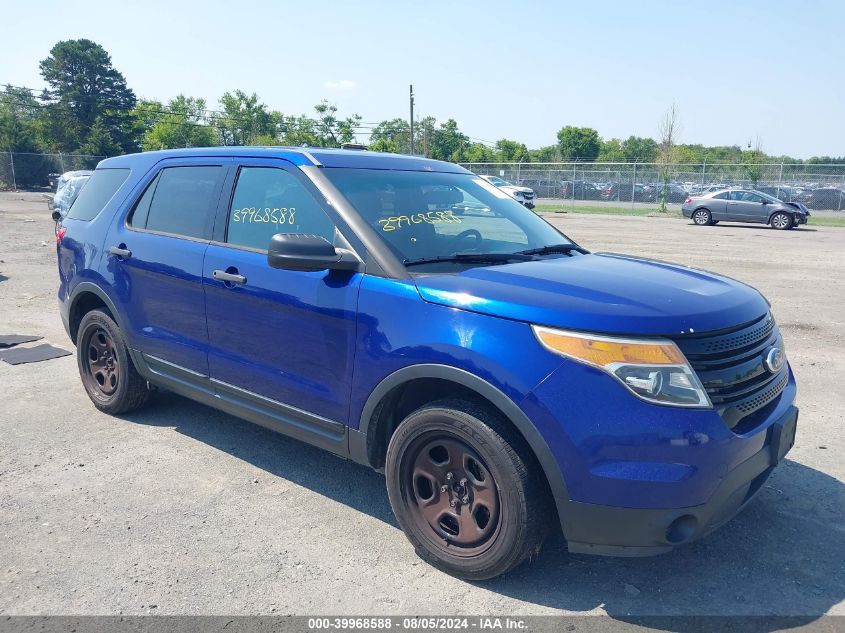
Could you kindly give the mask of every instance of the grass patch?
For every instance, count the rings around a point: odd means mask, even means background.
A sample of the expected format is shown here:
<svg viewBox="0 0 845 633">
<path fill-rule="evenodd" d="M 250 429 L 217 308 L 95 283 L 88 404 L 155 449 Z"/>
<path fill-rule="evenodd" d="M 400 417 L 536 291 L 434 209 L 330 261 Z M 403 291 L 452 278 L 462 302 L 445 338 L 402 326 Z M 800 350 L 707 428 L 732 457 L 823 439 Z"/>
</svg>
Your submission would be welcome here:
<svg viewBox="0 0 845 633">
<path fill-rule="evenodd" d="M 840 218 L 838 217 L 824 217 L 811 215 L 808 222 L 808 227 L 817 226 L 845 227 L 845 217 Z"/>
<path fill-rule="evenodd" d="M 535 211 L 540 212 L 553 212 L 558 213 L 567 212 L 583 214 L 616 215 L 645 216 L 658 213 L 662 216 L 679 216 L 679 212 L 671 211 L 664 213 L 659 212 L 657 208 L 637 207 L 634 208 L 621 206 L 585 205 L 557 204 L 551 204 L 547 205 L 539 205 L 535 207 Z"/>
</svg>

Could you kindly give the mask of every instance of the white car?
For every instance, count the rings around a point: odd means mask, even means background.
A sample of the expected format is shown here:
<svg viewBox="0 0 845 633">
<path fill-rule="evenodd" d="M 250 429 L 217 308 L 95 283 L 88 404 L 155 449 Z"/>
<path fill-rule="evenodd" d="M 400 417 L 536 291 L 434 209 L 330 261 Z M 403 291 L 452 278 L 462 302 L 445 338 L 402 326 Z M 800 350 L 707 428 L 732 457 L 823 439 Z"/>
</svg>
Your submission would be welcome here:
<svg viewBox="0 0 845 633">
<path fill-rule="evenodd" d="M 488 175 L 479 175 L 479 177 L 507 193 L 529 209 L 535 208 L 535 191 L 529 187 L 517 186 L 496 176 Z"/>
</svg>

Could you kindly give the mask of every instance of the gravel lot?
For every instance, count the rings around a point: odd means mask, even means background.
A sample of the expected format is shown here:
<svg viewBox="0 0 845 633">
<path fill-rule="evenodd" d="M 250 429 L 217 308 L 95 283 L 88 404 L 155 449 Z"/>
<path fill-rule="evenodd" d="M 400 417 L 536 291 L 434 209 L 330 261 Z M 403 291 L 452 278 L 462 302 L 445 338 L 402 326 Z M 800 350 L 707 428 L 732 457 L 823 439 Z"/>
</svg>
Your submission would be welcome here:
<svg viewBox="0 0 845 633">
<path fill-rule="evenodd" d="M 679 614 L 845 615 L 845 387 L 845 229 L 813 227 L 787 232 L 733 225 L 698 228 L 681 219 L 558 214 L 551 219 L 585 247 L 647 256 L 716 271 L 755 285 L 767 295 L 778 318 L 799 384 L 800 421 L 796 446 L 749 509 L 721 530 L 702 541 L 658 558 L 627 560 L 568 555 L 559 537 L 548 544 L 538 560 L 496 581 L 469 583 L 446 576 L 418 560 L 392 517 L 381 475 L 179 397 L 160 393 L 153 408 L 122 418 L 105 417 L 89 403 L 78 378 L 74 356 L 16 367 L 0 362 L 0 379 L 5 395 L 0 417 L 0 614 L 491 614 L 606 613 L 612 616 Z M 0 195 L 0 333 L 40 333 L 49 342 L 72 349 L 57 312 L 53 226 L 41 195 L 4 193 Z"/>
</svg>

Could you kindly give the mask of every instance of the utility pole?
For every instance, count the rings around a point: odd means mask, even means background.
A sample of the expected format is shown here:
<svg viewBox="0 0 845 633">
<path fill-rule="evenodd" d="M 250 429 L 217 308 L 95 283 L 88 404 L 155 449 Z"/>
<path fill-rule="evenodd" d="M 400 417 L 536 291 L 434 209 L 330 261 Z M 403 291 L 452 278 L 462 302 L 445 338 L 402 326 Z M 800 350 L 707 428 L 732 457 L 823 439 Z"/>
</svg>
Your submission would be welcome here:
<svg viewBox="0 0 845 633">
<path fill-rule="evenodd" d="M 413 85 L 410 85 L 410 90 L 409 94 L 410 98 L 410 153 L 412 156 L 414 153 L 414 98 Z"/>
</svg>

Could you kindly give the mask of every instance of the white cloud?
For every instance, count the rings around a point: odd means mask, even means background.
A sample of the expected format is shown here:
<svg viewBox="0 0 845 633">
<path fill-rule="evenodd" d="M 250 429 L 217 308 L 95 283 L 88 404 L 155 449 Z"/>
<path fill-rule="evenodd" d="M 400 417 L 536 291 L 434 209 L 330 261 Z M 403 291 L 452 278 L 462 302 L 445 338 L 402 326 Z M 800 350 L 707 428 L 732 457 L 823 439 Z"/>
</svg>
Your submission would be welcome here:
<svg viewBox="0 0 845 633">
<path fill-rule="evenodd" d="M 326 88 L 334 90 L 351 90 L 357 86 L 356 82 L 346 79 L 335 81 L 329 81 L 324 84 Z"/>
</svg>

